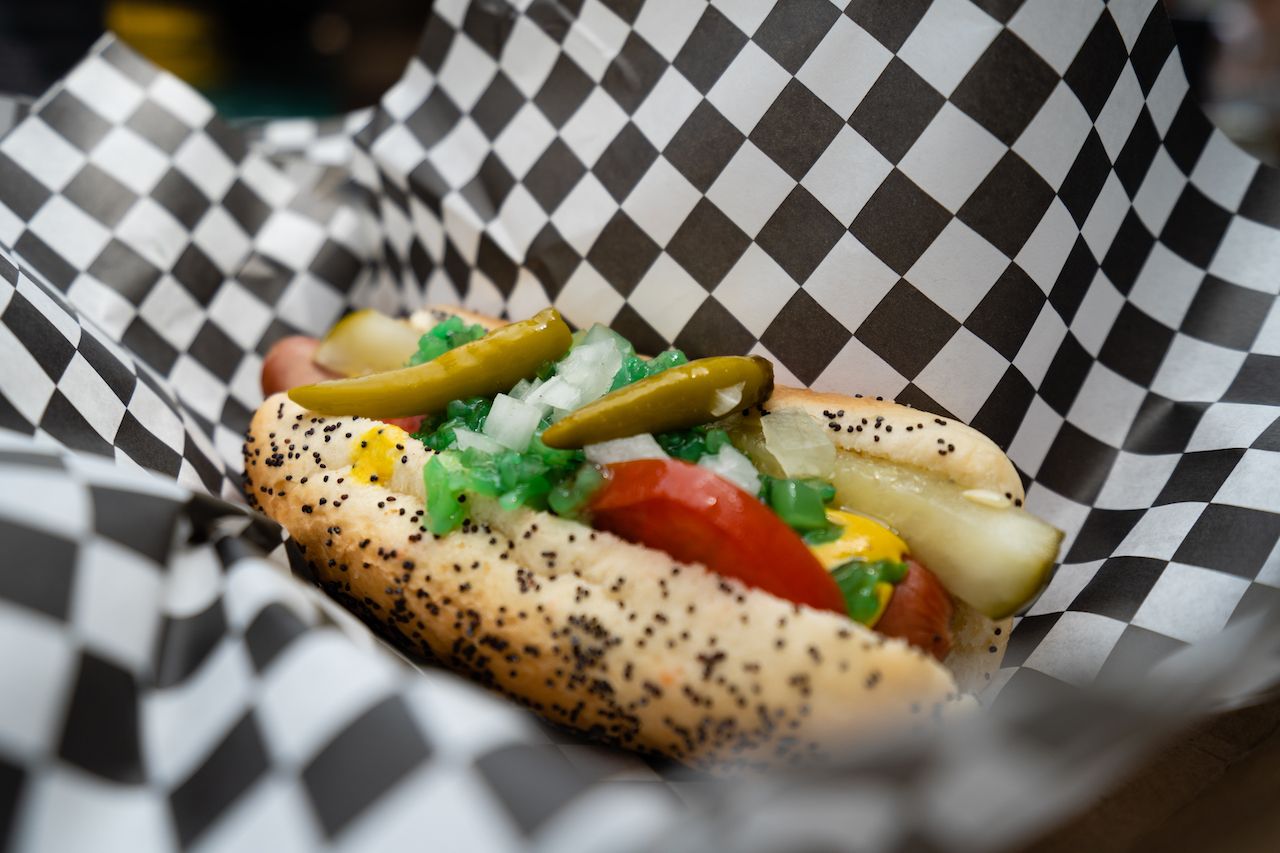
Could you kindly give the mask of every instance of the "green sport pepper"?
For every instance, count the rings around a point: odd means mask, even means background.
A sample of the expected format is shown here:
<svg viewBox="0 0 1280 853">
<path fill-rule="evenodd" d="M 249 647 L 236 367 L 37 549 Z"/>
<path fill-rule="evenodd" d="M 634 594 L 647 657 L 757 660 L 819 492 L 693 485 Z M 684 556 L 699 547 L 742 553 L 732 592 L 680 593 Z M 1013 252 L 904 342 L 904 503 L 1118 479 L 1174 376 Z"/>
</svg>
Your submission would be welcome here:
<svg viewBox="0 0 1280 853">
<path fill-rule="evenodd" d="M 355 378 L 335 380 L 297 387 L 289 392 L 290 399 L 309 410 L 328 415 L 356 415 L 373 418 L 393 418 L 441 412 L 453 400 L 492 395 L 509 390 L 519 380 L 533 376 L 542 365 L 559 357 L 571 346 L 571 333 L 556 309 L 548 308 L 529 319 L 499 328 L 479 339 L 445 352 L 422 364 Z"/>
<path fill-rule="evenodd" d="M 727 356 L 700 359 L 673 367 L 615 390 L 567 415 L 544 432 L 542 439 L 547 446 L 568 449 L 643 433 L 658 433 L 692 427 L 712 421 L 726 414 L 762 403 L 773 390 L 773 367 L 768 360 L 755 356 Z"/>
</svg>

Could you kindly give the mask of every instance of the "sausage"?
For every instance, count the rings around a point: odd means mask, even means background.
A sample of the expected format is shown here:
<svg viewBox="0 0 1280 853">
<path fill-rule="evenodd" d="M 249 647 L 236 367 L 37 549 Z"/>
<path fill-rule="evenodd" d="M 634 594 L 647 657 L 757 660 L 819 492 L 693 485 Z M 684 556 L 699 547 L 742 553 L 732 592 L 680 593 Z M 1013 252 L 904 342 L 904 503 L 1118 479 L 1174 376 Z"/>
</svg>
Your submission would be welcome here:
<svg viewBox="0 0 1280 853">
<path fill-rule="evenodd" d="M 946 658 L 952 646 L 951 626 L 954 607 L 950 596 L 934 574 L 913 559 L 907 559 L 908 573 L 895 587 L 894 592 L 883 614 L 875 625 L 875 630 L 887 636 L 900 638 L 941 660 Z"/>
<path fill-rule="evenodd" d="M 318 339 L 305 336 L 290 336 L 277 341 L 270 349 L 264 359 L 261 378 L 264 397 L 299 386 L 339 378 L 338 374 L 315 363 L 313 359 L 320 344 Z M 386 420 L 410 433 L 416 432 L 420 427 L 423 415 Z"/>
<path fill-rule="evenodd" d="M 264 359 L 261 378 L 264 396 L 299 386 L 336 378 L 337 374 L 314 363 L 313 358 L 320 344 L 319 339 L 303 336 L 290 336 L 277 341 L 270 349 Z"/>
</svg>

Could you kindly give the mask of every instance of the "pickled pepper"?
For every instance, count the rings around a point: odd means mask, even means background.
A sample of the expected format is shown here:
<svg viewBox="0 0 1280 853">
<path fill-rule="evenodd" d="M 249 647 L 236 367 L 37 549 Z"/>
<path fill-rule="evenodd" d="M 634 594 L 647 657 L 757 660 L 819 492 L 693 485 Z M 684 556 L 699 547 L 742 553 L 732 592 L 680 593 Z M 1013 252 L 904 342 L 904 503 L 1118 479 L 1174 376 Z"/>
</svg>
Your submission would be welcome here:
<svg viewBox="0 0 1280 853">
<path fill-rule="evenodd" d="M 643 433 L 658 433 L 705 424 L 731 412 L 762 403 L 772 391 L 773 380 L 772 365 L 768 360 L 755 356 L 727 356 L 700 359 L 666 369 L 662 372 L 620 388 L 570 413 L 545 431 L 541 439 L 549 447 L 568 449 Z"/>
<path fill-rule="evenodd" d="M 442 412 L 451 400 L 491 395 L 508 390 L 518 381 L 535 375 L 539 367 L 560 357 L 571 345 L 571 332 L 555 309 L 548 308 L 529 319 L 498 328 L 482 338 L 460 346 L 422 364 L 356 378 L 340 379 L 294 388 L 289 393 L 290 399 L 309 410 L 328 415 L 355 415 L 373 418 L 393 418 Z"/>
</svg>

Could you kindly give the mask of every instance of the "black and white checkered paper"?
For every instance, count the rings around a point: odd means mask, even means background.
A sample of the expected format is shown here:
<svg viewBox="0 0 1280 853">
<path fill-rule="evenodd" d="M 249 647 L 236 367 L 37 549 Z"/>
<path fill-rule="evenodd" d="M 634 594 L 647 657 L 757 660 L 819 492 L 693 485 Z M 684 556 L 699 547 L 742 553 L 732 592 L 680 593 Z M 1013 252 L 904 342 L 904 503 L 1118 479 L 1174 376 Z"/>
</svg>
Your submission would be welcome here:
<svg viewBox="0 0 1280 853">
<path fill-rule="evenodd" d="M 0 144 L 0 688 L 0 845 L 20 849 L 366 849 L 380 842 L 458 849 L 744 848 L 989 849 L 1015 842 L 1095 794 L 1156 738 L 1201 713 L 1255 696 L 1280 675 L 1280 175 L 1233 147 L 1191 100 L 1166 15 L 1157 0 L 716 0 L 437 1 L 416 58 L 375 108 L 332 122 L 229 127 L 198 94 L 107 36 L 65 80 L 14 117 Z M 887 396 L 973 423 L 1005 447 L 1026 481 L 1028 508 L 1068 531 L 1060 568 L 1048 589 L 1013 631 L 1005 664 L 985 696 L 995 709 L 938 740 L 855 754 L 825 774 L 716 784 L 577 740 L 437 671 L 408 669 L 283 564 L 277 530 L 237 505 L 240 437 L 256 404 L 262 354 L 283 335 L 320 332 L 353 305 L 408 311 L 427 300 L 520 317 L 552 303 L 577 325 L 606 321 L 650 352 L 672 343 L 693 354 L 757 352 L 774 358 L 785 382 Z"/>
</svg>

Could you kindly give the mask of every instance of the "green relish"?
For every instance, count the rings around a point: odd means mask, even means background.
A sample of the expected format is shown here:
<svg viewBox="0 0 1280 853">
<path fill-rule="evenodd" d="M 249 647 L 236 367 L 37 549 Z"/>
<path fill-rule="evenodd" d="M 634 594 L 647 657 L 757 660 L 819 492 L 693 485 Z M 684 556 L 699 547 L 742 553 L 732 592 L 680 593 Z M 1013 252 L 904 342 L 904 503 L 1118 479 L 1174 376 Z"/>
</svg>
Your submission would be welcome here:
<svg viewBox="0 0 1280 853">
<path fill-rule="evenodd" d="M 683 430 L 675 430 L 654 436 L 660 445 L 671 457 L 695 464 L 703 455 L 713 455 L 730 442 L 728 433 L 722 429 L 701 426 Z"/>
<path fill-rule="evenodd" d="M 550 414 L 544 417 L 526 450 L 489 453 L 473 447 L 463 452 L 457 447 L 456 429 L 481 433 L 493 404 L 492 397 L 450 401 L 443 416 L 425 420 L 412 436 L 436 453 L 423 471 L 428 498 L 428 528 L 437 535 L 457 528 L 467 516 L 466 494 L 494 496 L 506 510 L 523 506 L 571 517 L 578 516 L 591 494 L 603 481 L 598 469 L 586 463 L 583 452 L 547 448 L 540 440 L 541 433 L 550 423 Z M 624 356 L 611 384 L 611 391 L 688 361 L 683 352 L 672 349 L 647 362 L 635 355 L 634 347 L 624 337 L 602 327 L 574 334 L 574 346 L 610 335 Z M 411 364 L 426 362 L 449 350 L 483 336 L 485 330 L 477 325 L 466 326 L 458 317 L 452 317 L 423 335 Z M 705 453 L 714 453 L 729 440 L 723 430 L 703 430 L 698 433 L 696 453 L 680 456 L 694 462 Z M 547 362 L 536 374 L 543 381 L 555 375 L 558 362 Z"/>
<path fill-rule="evenodd" d="M 453 446 L 456 442 L 455 429 L 460 427 L 478 432 L 482 429 L 492 405 L 492 400 L 485 397 L 477 397 L 466 400 L 454 400 L 448 404 L 443 418 L 429 419 L 423 421 L 422 426 L 413 436 L 423 442 L 425 446 L 434 451 L 443 451 Z"/>
<path fill-rule="evenodd" d="M 856 559 L 837 566 L 831 573 L 844 596 L 850 617 L 863 624 L 869 624 L 881 610 L 881 602 L 876 590 L 877 583 L 897 584 L 902 581 L 908 571 L 905 563 L 888 560 L 869 561 Z"/>
<path fill-rule="evenodd" d="M 835 499 L 836 491 L 832 484 L 818 478 L 786 479 L 762 475 L 759 498 L 800 535 L 808 545 L 817 545 L 836 540 L 843 534 L 843 527 L 828 522 L 825 508 Z"/>
<path fill-rule="evenodd" d="M 677 349 L 670 349 L 649 360 L 642 359 L 635 354 L 632 345 L 627 341 L 621 368 L 614 376 L 610 391 L 612 391 L 657 374 L 669 368 L 688 363 L 688 359 L 683 352 Z"/>
<path fill-rule="evenodd" d="M 576 517 L 602 479 L 595 467 L 584 464 L 585 458 L 580 451 L 563 451 L 547 448 L 535 437 L 525 452 L 507 450 L 493 455 L 472 447 L 465 451 L 450 449 L 440 451 L 429 460 L 424 472 L 424 482 L 427 494 L 428 528 L 432 533 L 441 534 L 455 529 L 467 516 L 465 495 L 474 494 L 497 498 L 502 508 L 510 510 L 523 506 L 539 510 L 550 510 L 561 516 Z"/>
<path fill-rule="evenodd" d="M 411 366 L 426 363 L 453 349 L 481 338 L 487 333 L 484 327 L 477 324 L 466 325 L 459 316 L 452 316 L 438 324 L 420 337 L 417 352 L 410 357 L 408 364 Z"/>
</svg>

